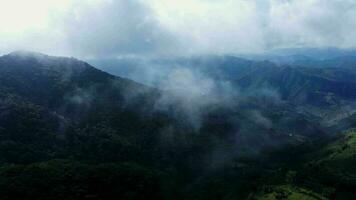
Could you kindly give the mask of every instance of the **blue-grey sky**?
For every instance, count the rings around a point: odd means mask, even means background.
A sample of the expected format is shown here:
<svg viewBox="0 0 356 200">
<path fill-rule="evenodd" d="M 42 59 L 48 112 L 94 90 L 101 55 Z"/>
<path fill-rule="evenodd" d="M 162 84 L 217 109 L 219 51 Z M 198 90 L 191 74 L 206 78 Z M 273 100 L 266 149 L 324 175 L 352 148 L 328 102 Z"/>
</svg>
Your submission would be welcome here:
<svg viewBox="0 0 356 200">
<path fill-rule="evenodd" d="M 276 48 L 295 47 L 327 47 L 354 48 L 356 44 L 356 0 L 350 0 L 85 0 L 33 0 L 29 1 L 17 0 L 0 0 L 0 54 L 19 49 L 38 51 L 51 54 L 85 57 L 119 56 L 126 55 L 157 55 L 174 54 L 172 55 L 219 53 L 254 53 Z"/>
</svg>

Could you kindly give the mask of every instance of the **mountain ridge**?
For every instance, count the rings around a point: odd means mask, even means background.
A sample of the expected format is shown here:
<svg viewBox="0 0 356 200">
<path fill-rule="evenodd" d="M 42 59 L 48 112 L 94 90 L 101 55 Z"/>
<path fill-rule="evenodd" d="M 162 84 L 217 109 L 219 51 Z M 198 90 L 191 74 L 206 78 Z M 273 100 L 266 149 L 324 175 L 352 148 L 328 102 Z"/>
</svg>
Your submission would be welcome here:
<svg viewBox="0 0 356 200">
<path fill-rule="evenodd" d="M 265 87 L 267 83 L 282 84 L 291 99 L 295 100 L 292 89 L 301 87 L 300 82 L 316 81 L 292 68 L 285 68 L 269 62 L 254 62 L 237 59 L 230 62 L 231 57 L 194 61 L 178 60 L 191 68 L 195 66 L 213 76 L 196 76 L 197 71 L 178 70 L 174 77 L 192 78 L 187 82 L 173 82 L 169 84 L 185 86 L 180 90 L 161 90 L 109 74 L 75 58 L 52 57 L 45 55 L 15 53 L 0 57 L 0 165 L 0 195 L 6 199 L 45 199 L 49 197 L 64 199 L 87 197 L 102 199 L 185 199 L 215 199 L 219 197 L 242 199 L 264 196 L 266 187 L 270 188 L 272 194 L 289 191 L 294 195 L 305 197 L 329 196 L 298 182 L 289 182 L 309 171 L 302 167 L 306 154 L 315 152 L 321 141 L 334 137 L 335 131 L 323 126 L 321 112 L 312 113 L 307 101 L 299 100 L 301 108 L 297 108 L 274 88 Z M 354 125 L 351 118 L 343 121 L 334 129 L 345 130 Z M 248 93 L 228 93 L 242 86 L 239 81 L 247 79 L 245 89 Z M 314 93 L 313 87 L 308 87 L 300 93 Z M 226 88 L 226 79 L 231 82 Z M 319 108 L 321 104 L 316 104 L 314 108 Z M 296 80 L 289 82 L 289 78 Z"/>
</svg>

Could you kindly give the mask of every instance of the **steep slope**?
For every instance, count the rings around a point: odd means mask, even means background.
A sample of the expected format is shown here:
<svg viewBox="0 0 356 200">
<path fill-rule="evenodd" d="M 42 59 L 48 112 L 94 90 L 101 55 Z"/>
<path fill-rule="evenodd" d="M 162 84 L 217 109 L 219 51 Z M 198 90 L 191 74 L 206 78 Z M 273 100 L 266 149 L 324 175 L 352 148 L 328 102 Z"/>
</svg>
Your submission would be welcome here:
<svg viewBox="0 0 356 200">
<path fill-rule="evenodd" d="M 1 184 L 0 195 L 3 199 L 81 199 L 85 198 L 104 199 L 130 198 L 135 199 L 160 199 L 164 193 L 158 183 L 161 175 L 159 171 L 152 168 L 165 155 L 165 151 L 159 152 L 158 137 L 162 129 L 170 125 L 170 118 L 155 111 L 155 102 L 159 96 L 159 91 L 123 78 L 116 77 L 96 69 L 88 64 L 72 58 L 54 57 L 32 52 L 15 52 L 0 58 L 0 180 Z"/>
<path fill-rule="evenodd" d="M 312 116 L 324 126 L 329 127 L 337 125 L 340 121 L 349 117 L 356 112 L 356 107 L 355 103 L 356 95 L 356 78 L 354 58 L 350 56 L 346 57 L 338 57 L 331 59 L 319 60 L 311 58 L 288 62 L 287 65 L 278 65 L 268 61 L 253 61 L 230 56 L 198 56 L 189 58 L 155 59 L 151 60 L 133 59 L 126 59 L 110 60 L 106 62 L 102 60 L 91 60 L 96 63 L 104 69 L 119 75 L 123 75 L 155 86 L 165 88 L 170 81 L 171 77 L 178 71 L 186 71 L 197 80 L 202 80 L 210 83 L 218 88 L 223 95 L 229 95 L 237 93 L 241 96 L 269 96 L 273 97 L 278 101 L 283 101 L 295 107 L 295 112 L 302 113 L 307 116 Z M 185 84 L 193 84 L 189 82 Z"/>
<path fill-rule="evenodd" d="M 305 162 L 304 166 L 300 168 L 297 177 L 298 183 L 306 186 L 313 190 L 327 194 L 331 199 L 352 199 L 356 197 L 354 189 L 356 185 L 356 170 L 355 166 L 356 160 L 355 154 L 356 146 L 356 133 L 354 129 L 351 129 L 330 139 L 331 140 L 324 141 L 322 145 L 319 145 L 319 148 L 305 155 Z"/>
<path fill-rule="evenodd" d="M 280 66 L 268 61 L 253 61 L 230 56 L 202 56 L 198 57 L 169 59 L 158 59 L 150 60 L 130 59 L 124 63 L 119 60 L 102 61 L 98 60 L 91 61 L 102 67 L 103 70 L 110 70 L 119 75 L 133 76 L 137 81 L 149 79 L 160 88 L 162 80 L 168 79 L 170 74 L 177 69 L 188 69 L 194 74 L 201 74 L 211 79 L 216 82 L 223 81 L 231 83 L 234 90 L 238 90 L 249 91 L 264 88 L 275 90 L 279 93 L 283 100 L 289 101 L 295 104 L 313 104 L 319 106 L 335 104 L 333 101 L 347 100 L 356 98 L 355 87 L 356 74 L 354 69 L 355 63 L 351 57 L 337 58 L 330 60 L 317 60 L 309 65 L 305 64 L 295 66 L 294 64 Z M 141 74 L 140 77 L 134 77 L 137 73 Z"/>
<path fill-rule="evenodd" d="M 250 90 L 254 88 L 264 87 L 268 87 L 276 89 L 280 92 L 282 99 L 289 101 L 295 104 L 309 104 L 319 106 L 334 104 L 333 100 L 344 99 L 355 99 L 356 95 L 355 91 L 356 85 L 354 82 L 350 82 L 340 79 L 335 80 L 324 77 L 320 74 L 316 75 L 309 72 L 309 70 L 305 68 L 287 67 L 280 67 L 274 66 L 272 67 L 262 67 L 245 77 L 239 80 L 238 84 L 242 86 L 245 90 Z"/>
<path fill-rule="evenodd" d="M 49 126 L 48 132 L 53 140 L 62 140 L 66 142 L 71 137 L 75 137 L 82 132 L 90 138 L 95 138 L 99 135 L 94 132 L 100 132 L 123 145 L 140 144 L 132 148 L 142 148 L 141 142 L 145 143 L 145 148 L 150 148 L 147 140 L 158 145 L 159 141 L 167 128 L 179 137 L 183 137 L 181 142 L 185 142 L 184 137 L 193 138 L 205 137 L 206 141 L 214 145 L 205 149 L 211 150 L 218 146 L 231 145 L 231 151 L 250 146 L 250 149 L 256 150 L 299 139 L 288 136 L 292 133 L 309 137 L 322 135 L 323 131 L 311 120 L 293 112 L 287 104 L 270 104 L 271 99 L 265 99 L 263 104 L 261 102 L 258 97 L 232 97 L 225 100 L 201 102 L 205 97 L 200 97 L 193 101 L 190 96 L 182 96 L 170 95 L 123 78 L 116 77 L 96 69 L 88 64 L 73 58 L 67 58 L 53 57 L 37 53 L 23 52 L 15 52 L 0 58 L 0 74 L 2 102 L 2 108 L 7 111 L 2 114 L 4 134 L 15 132 L 10 127 L 17 127 L 21 123 L 18 117 L 9 117 L 27 114 L 32 109 L 35 114 L 33 115 L 38 122 L 38 129 L 45 125 Z M 228 58 L 215 62 L 224 63 L 224 70 L 229 68 L 231 63 L 243 63 L 247 66 L 239 71 L 248 73 L 251 63 L 243 60 Z M 203 63 L 211 61 L 204 58 L 195 60 L 207 73 L 220 75 L 214 65 L 206 67 Z M 104 154 L 108 154 L 109 158 L 121 159 L 120 156 L 114 156 L 105 150 Z M 194 132 L 199 133 L 196 137 L 194 134 L 182 135 L 183 132 Z M 264 139 L 259 143 L 253 142 L 259 137 Z M 75 145 L 66 146 L 74 151 L 79 149 L 72 149 Z M 70 136 L 63 138 L 63 134 L 75 134 Z M 122 159 L 130 157 L 122 154 Z M 211 94 L 209 98 L 218 98 Z M 261 106 L 264 104 L 271 105 L 267 107 Z M 29 134 L 30 138 L 37 134 Z M 275 113 L 285 113 L 279 116 Z M 39 132 L 35 128 L 33 132 Z M 11 126 L 5 124 L 16 124 Z"/>
<path fill-rule="evenodd" d="M 154 101 L 158 96 L 158 91 L 128 80 L 116 77 L 100 71 L 85 63 L 75 59 L 52 57 L 36 53 L 22 52 L 16 52 L 0 58 L 0 84 L 1 131 L 4 148 L 10 145 L 21 153 L 25 151 L 37 160 L 45 160 L 49 157 L 56 157 L 64 151 L 78 151 L 74 145 L 64 144 L 77 137 L 82 131 L 86 132 L 80 140 L 98 137 L 98 134 L 90 135 L 91 131 L 101 132 L 106 137 L 111 138 L 120 145 L 126 145 L 125 140 L 120 138 L 124 135 L 130 135 L 132 142 L 139 138 L 143 140 L 145 132 L 159 132 L 152 121 L 159 120 L 159 116 L 154 113 Z M 11 156 L 12 148 L 7 148 L 10 153 L 2 158 L 9 161 L 24 162 L 21 157 Z M 46 156 L 37 155 L 46 151 Z M 45 148 L 40 147 L 42 143 L 47 144 Z M 102 153 L 109 153 L 109 148 Z M 116 158 L 121 159 L 118 153 Z M 146 128 L 142 131 L 142 125 Z M 88 128 L 90 131 L 83 130 Z"/>
<path fill-rule="evenodd" d="M 116 77 L 96 69 L 88 64 L 73 58 L 69 58 L 53 57 L 37 53 L 25 52 L 15 52 L 0 58 L 1 71 L 0 75 L 1 87 L 3 91 L 19 96 L 27 98 L 29 100 L 50 108 L 58 108 L 60 102 L 67 101 L 63 98 L 72 98 L 77 93 L 80 97 L 80 93 L 91 92 L 90 89 L 94 93 L 100 91 L 102 95 L 116 95 L 111 99 L 117 98 L 117 103 L 123 103 L 126 90 L 136 90 L 138 91 L 147 90 L 147 93 L 154 93 L 154 91 L 148 88 L 129 80 Z M 117 92 L 110 94 L 106 94 L 115 89 Z M 87 99 L 85 100 L 90 100 L 90 93 Z"/>
<path fill-rule="evenodd" d="M 139 84 L 135 82 L 108 74 L 95 68 L 84 62 L 71 58 L 54 57 L 36 53 L 24 52 L 16 52 L 0 57 L 0 163 L 0 195 L 6 199 L 46 199 L 47 195 L 55 199 L 79 199 L 84 196 L 100 199 L 112 199 L 132 197 L 134 199 L 207 199 L 225 195 L 225 191 L 237 198 L 245 198 L 257 187 L 250 177 L 261 176 L 269 171 L 264 165 L 270 167 L 269 158 L 265 159 L 265 154 L 275 150 L 310 142 L 325 135 L 325 131 L 318 124 L 313 116 L 309 116 L 296 112 L 290 104 L 267 92 L 260 95 L 252 94 L 222 98 L 216 94 L 209 95 L 197 93 L 191 96 L 173 91 L 162 91 Z M 233 79 L 237 72 L 242 73 L 235 80 L 248 76 L 266 65 L 270 66 L 269 61 L 256 64 L 244 60 L 227 58 L 217 63 L 225 63 L 222 71 L 213 64 L 207 67 L 202 60 L 195 61 L 204 71 L 219 80 Z M 209 193 L 202 192 L 212 185 L 221 190 L 213 190 Z M 236 70 L 233 63 L 246 66 Z M 56 186 L 56 190 L 48 189 L 48 184 Z M 233 187 L 224 188 L 225 184 L 231 182 Z M 215 184 L 211 179 L 223 180 Z M 227 168 L 231 176 L 224 175 Z M 230 73 L 223 75 L 224 69 Z M 101 187 L 96 189 L 97 181 Z M 105 177 L 114 177 L 107 181 Z"/>
</svg>

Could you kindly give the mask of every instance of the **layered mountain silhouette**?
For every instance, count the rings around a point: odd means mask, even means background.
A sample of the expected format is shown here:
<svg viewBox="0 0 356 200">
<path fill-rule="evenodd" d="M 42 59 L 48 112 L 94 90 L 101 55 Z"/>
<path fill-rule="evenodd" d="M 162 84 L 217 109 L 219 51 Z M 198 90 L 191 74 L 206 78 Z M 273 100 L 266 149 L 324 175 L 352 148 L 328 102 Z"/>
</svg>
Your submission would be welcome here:
<svg viewBox="0 0 356 200">
<path fill-rule="evenodd" d="M 352 62 L 348 60 L 341 66 L 325 65 L 318 61 L 313 61 L 320 64 L 279 65 L 269 61 L 253 61 L 230 56 L 212 56 L 151 60 L 111 60 L 106 63 L 116 67 L 116 75 L 127 76 L 124 78 L 107 73 L 75 58 L 55 57 L 33 52 L 18 51 L 0 57 L 0 164 L 0 195 L 5 199 L 224 199 L 263 198 L 267 195 L 277 195 L 290 192 L 294 195 L 304 195 L 313 199 L 330 197 L 339 190 L 348 195 L 353 195 L 351 189 L 343 189 L 331 184 L 325 184 L 317 175 L 309 181 L 329 189 L 327 194 L 317 190 L 299 179 L 309 173 L 303 163 L 325 158 L 318 151 L 333 144 L 333 138 L 342 137 L 335 134 L 353 127 L 354 123 L 356 81 Z M 139 82 L 149 70 L 143 66 L 152 67 L 150 87 Z M 126 78 L 140 71 L 143 75 L 134 77 L 135 81 Z M 174 86 L 177 82 L 182 84 L 183 88 Z M 347 183 L 348 188 L 354 187 L 353 183 Z M 194 84 L 187 85 L 187 79 Z M 284 178 L 291 175 L 291 180 Z"/>
<path fill-rule="evenodd" d="M 170 59 L 143 60 L 129 59 L 105 60 L 91 60 L 106 71 L 159 87 L 164 86 L 165 82 L 174 71 L 182 68 L 190 70 L 192 73 L 207 77 L 215 82 L 229 84 L 236 91 L 242 92 L 243 94 L 252 93 L 261 93 L 261 89 L 277 95 L 282 100 L 294 105 L 301 112 L 312 115 L 320 119 L 323 124 L 330 126 L 336 125 L 338 121 L 350 117 L 355 111 L 354 101 L 356 97 L 355 88 L 356 73 L 354 68 L 355 64 L 355 59 L 351 56 L 346 56 L 327 59 L 317 59 L 311 58 L 307 61 L 303 60 L 288 62 L 282 64 L 268 61 L 256 61 L 243 59 L 231 56 L 202 56 L 198 57 Z"/>
</svg>

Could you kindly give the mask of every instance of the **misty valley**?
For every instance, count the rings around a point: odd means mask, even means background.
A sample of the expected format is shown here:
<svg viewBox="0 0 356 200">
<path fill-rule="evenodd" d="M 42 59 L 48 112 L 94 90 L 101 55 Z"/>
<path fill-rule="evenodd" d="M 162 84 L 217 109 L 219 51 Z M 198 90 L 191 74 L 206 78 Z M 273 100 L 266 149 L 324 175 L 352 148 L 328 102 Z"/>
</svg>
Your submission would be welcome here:
<svg viewBox="0 0 356 200">
<path fill-rule="evenodd" d="M 57 57 L 35 52 L 17 51 L 0 56 L 0 199 L 62 200 L 93 199 L 250 199 L 356 199 L 356 89 L 356 52 L 352 50 L 330 49 L 285 49 L 281 52 L 272 52 L 268 54 L 242 56 L 220 55 L 161 57 L 148 58 L 130 57 L 89 59 L 85 62 L 72 57 Z"/>
</svg>

